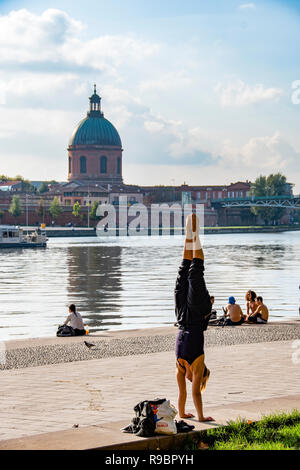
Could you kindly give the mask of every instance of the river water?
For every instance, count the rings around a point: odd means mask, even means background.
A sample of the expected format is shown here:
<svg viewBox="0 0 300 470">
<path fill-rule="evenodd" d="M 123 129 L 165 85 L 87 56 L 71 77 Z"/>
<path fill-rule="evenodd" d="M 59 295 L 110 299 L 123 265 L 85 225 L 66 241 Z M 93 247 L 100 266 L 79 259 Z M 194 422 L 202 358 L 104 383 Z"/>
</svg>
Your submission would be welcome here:
<svg viewBox="0 0 300 470">
<path fill-rule="evenodd" d="M 55 335 L 58 325 L 65 321 L 68 303 L 75 303 L 91 331 L 145 328 L 174 324 L 174 313 L 173 290 L 182 251 L 183 236 L 170 237 L 132 237 L 113 239 L 106 238 L 50 239 L 46 249 L 26 250 L 0 250 L 0 257 L 0 340 L 51 336 Z M 274 234 L 240 234 L 206 235 L 204 243 L 207 288 L 216 298 L 215 306 L 220 314 L 227 301 L 228 295 L 234 295 L 245 311 L 245 293 L 249 288 L 262 296 L 270 311 L 270 319 L 279 320 L 285 317 L 299 317 L 300 251 L 300 232 L 287 232 Z"/>
</svg>

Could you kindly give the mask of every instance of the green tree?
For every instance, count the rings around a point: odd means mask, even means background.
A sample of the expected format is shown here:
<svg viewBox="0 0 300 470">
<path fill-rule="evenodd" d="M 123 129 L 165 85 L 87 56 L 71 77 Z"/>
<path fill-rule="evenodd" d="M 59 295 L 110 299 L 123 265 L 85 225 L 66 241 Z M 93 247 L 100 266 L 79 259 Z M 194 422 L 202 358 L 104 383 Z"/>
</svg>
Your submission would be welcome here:
<svg viewBox="0 0 300 470">
<path fill-rule="evenodd" d="M 42 194 L 48 192 L 49 190 L 48 184 L 45 182 L 43 182 L 40 187 L 39 189 L 39 193 Z"/>
<path fill-rule="evenodd" d="M 278 196 L 287 194 L 287 181 L 285 176 L 280 173 L 275 174 L 271 174 L 268 176 L 259 176 L 252 185 L 250 192 L 250 194 L 256 197 L 271 196 Z M 256 215 L 261 217 L 264 221 L 266 225 L 272 224 L 279 220 L 286 212 L 285 208 L 257 207 L 252 207 L 251 209 L 252 213 Z"/>
<path fill-rule="evenodd" d="M 63 210 L 60 204 L 58 197 L 54 197 L 54 198 L 51 203 L 49 209 L 49 211 L 53 219 L 54 219 L 58 218 L 61 214 Z"/>
<path fill-rule="evenodd" d="M 294 222 L 296 223 L 300 223 L 300 209 L 296 209 L 294 212 Z"/>
<path fill-rule="evenodd" d="M 4 215 L 4 211 L 0 209 L 0 221 L 1 221 Z"/>
<path fill-rule="evenodd" d="M 14 196 L 13 196 L 11 205 L 9 209 L 9 213 L 11 213 L 14 217 L 16 222 L 16 218 L 20 216 L 22 213 L 23 212 L 20 197 L 16 195 Z"/>
<path fill-rule="evenodd" d="M 95 220 L 99 218 L 97 215 L 97 211 L 99 204 L 97 201 L 94 201 L 91 207 L 90 214 L 90 219 Z"/>
<path fill-rule="evenodd" d="M 44 201 L 41 197 L 40 199 L 36 210 L 36 214 L 40 217 L 42 217 L 43 222 L 44 220 L 45 208 Z"/>
<path fill-rule="evenodd" d="M 81 207 L 79 202 L 77 201 L 75 204 L 74 202 L 72 214 L 76 217 L 80 216 L 79 215 L 80 209 Z"/>
<path fill-rule="evenodd" d="M 29 180 L 22 179 L 21 182 L 22 180 L 22 191 L 25 192 L 35 192 L 35 188 L 31 183 Z"/>
</svg>

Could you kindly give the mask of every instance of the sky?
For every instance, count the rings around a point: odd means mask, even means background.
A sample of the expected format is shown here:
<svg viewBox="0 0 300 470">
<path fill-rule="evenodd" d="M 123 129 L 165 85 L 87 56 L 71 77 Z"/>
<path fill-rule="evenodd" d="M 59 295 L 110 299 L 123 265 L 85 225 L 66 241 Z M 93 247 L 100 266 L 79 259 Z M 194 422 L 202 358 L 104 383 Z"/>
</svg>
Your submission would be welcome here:
<svg viewBox="0 0 300 470">
<path fill-rule="evenodd" d="M 101 97 L 104 114 L 118 129 L 123 145 L 123 175 L 125 183 L 147 185 L 178 185 L 186 183 L 193 185 L 229 184 L 236 181 L 254 180 L 258 175 L 281 171 L 295 187 L 294 192 L 300 194 L 300 75 L 299 54 L 300 32 L 300 1 L 260 0 L 252 2 L 245 0 L 185 0 L 136 0 L 36 1 L 0 1 L 0 174 L 21 175 L 32 180 L 52 180 L 65 181 L 67 177 L 67 147 L 74 128 L 86 114 L 94 82 Z"/>
</svg>

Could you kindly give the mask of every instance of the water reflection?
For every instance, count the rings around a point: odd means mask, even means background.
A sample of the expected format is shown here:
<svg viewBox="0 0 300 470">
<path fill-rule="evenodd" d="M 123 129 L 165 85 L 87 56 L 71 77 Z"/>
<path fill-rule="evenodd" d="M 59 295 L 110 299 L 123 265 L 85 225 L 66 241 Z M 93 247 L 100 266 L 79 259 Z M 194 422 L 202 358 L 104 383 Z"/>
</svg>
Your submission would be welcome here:
<svg viewBox="0 0 300 470">
<path fill-rule="evenodd" d="M 73 246 L 67 248 L 68 280 L 68 287 L 69 301 L 76 304 L 78 308 L 84 315 L 84 319 L 90 327 L 90 331 L 94 331 L 100 328 L 105 330 L 111 325 L 121 325 L 120 306 L 120 299 L 122 287 L 121 260 L 121 256 L 122 248 L 118 246 Z"/>
<path fill-rule="evenodd" d="M 68 303 L 75 303 L 92 331 L 141 328 L 166 325 L 174 323 L 174 285 L 182 254 L 183 237 L 134 237 L 114 239 L 50 239 L 47 250 L 0 250 L 0 340 L 24 337 L 54 336 L 58 326 L 66 317 Z M 300 236 L 296 233 L 264 234 L 209 235 L 205 237 L 205 275 L 209 292 L 216 297 L 215 306 L 220 314 L 230 295 L 234 295 L 245 311 L 245 293 L 249 288 L 263 297 L 270 310 L 270 318 L 298 316 L 299 300 L 299 280 Z"/>
</svg>

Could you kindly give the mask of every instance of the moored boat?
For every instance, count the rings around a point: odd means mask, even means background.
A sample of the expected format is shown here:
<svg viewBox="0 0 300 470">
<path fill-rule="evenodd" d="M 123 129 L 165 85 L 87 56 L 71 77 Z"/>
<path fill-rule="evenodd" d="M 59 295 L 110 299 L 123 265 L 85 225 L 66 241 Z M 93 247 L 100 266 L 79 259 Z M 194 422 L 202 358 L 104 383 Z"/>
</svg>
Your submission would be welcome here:
<svg viewBox="0 0 300 470">
<path fill-rule="evenodd" d="M 23 229 L 17 226 L 10 226 L 0 225 L 0 248 L 42 248 L 47 246 L 47 240 L 46 233 L 45 229 L 38 228 L 33 231 L 27 232 L 25 236 Z"/>
</svg>

